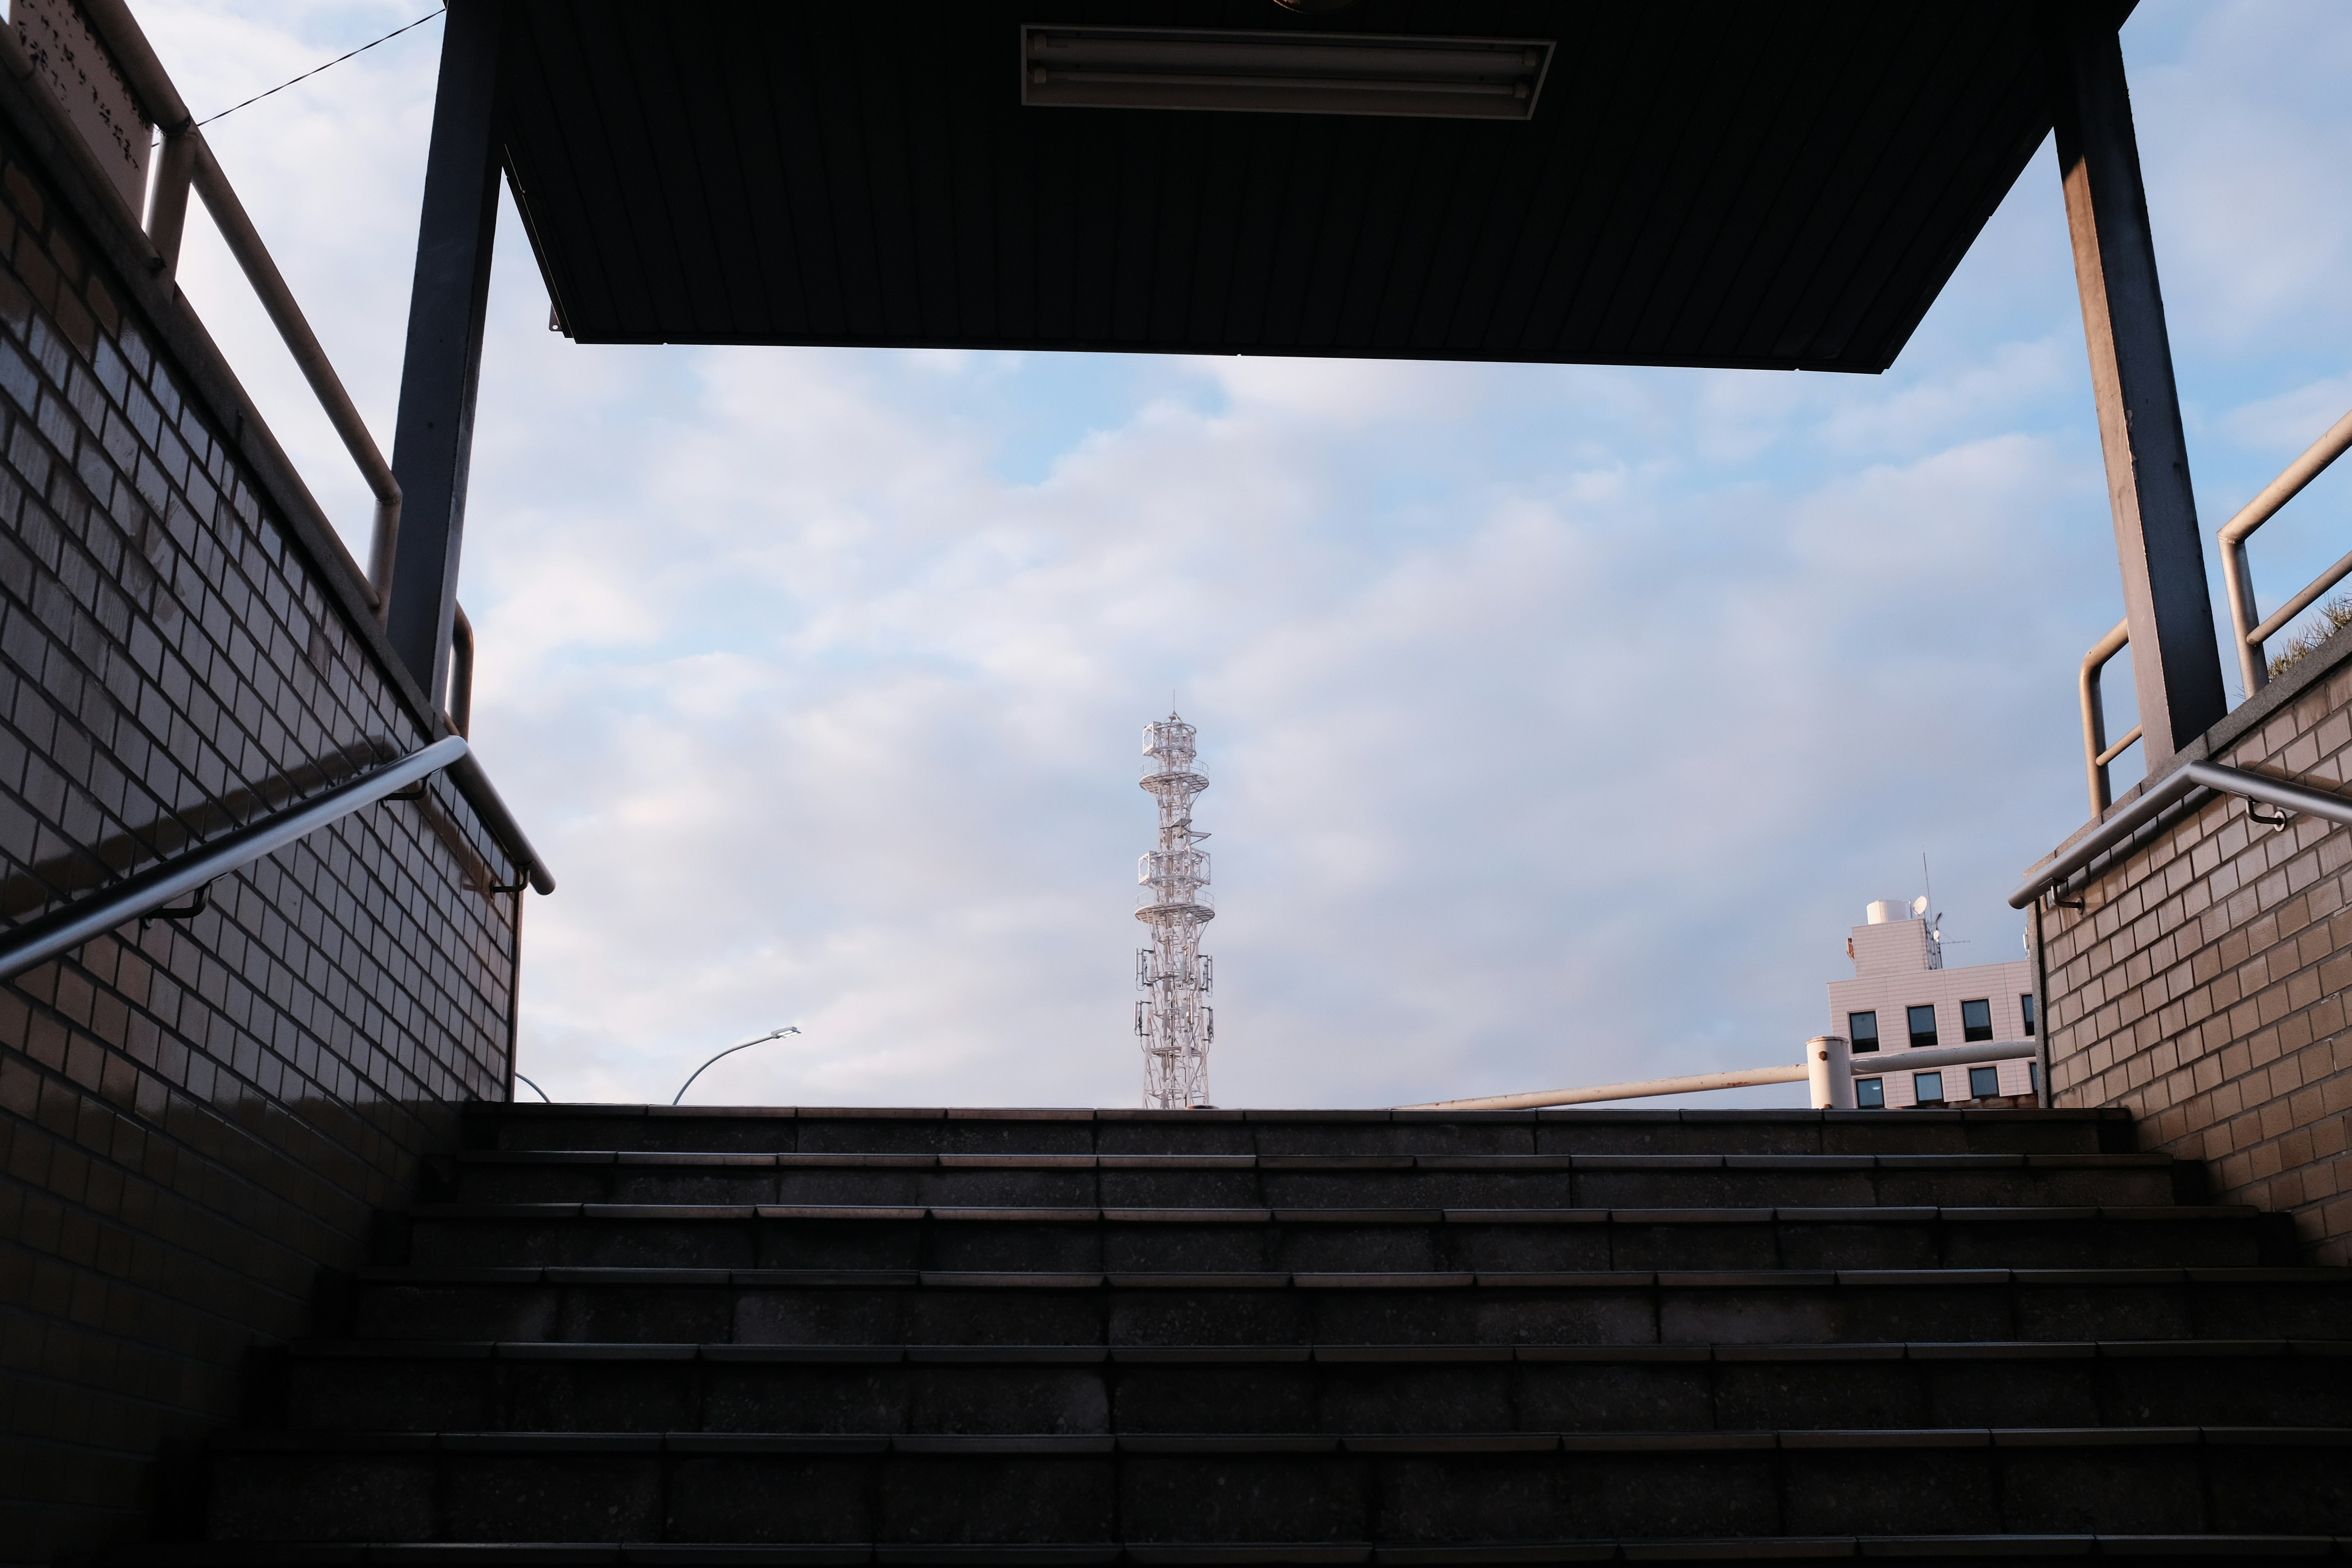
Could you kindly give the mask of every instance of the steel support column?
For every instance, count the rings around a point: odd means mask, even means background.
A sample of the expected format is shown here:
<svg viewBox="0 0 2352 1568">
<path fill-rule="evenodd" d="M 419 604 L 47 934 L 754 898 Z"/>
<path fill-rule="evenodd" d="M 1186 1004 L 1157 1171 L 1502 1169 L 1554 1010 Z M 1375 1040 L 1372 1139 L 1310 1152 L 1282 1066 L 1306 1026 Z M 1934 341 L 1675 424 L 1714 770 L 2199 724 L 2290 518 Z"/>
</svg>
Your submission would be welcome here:
<svg viewBox="0 0 2352 1568">
<path fill-rule="evenodd" d="M 501 159 L 496 116 L 496 75 L 500 0 L 449 0 L 423 200 L 393 462 L 404 500 L 386 616 L 386 633 L 403 661 L 437 705 L 446 686 L 476 399 L 496 222 Z"/>
<path fill-rule="evenodd" d="M 2093 0 L 2065 7 L 2053 22 L 2052 81 L 2057 144 L 2118 552 L 2145 758 L 2150 774 L 2227 712 L 2218 647 L 2120 45 L 2116 5 Z"/>
</svg>

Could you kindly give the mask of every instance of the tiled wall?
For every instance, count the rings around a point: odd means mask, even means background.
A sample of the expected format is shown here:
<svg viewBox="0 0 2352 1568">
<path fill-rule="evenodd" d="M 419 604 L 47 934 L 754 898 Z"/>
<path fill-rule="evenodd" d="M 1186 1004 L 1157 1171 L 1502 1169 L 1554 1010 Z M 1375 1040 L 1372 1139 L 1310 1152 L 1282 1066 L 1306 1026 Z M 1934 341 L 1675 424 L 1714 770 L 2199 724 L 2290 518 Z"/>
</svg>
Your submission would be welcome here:
<svg viewBox="0 0 2352 1568">
<path fill-rule="evenodd" d="M 377 804 L 215 885 L 203 913 L 127 927 L 0 989 L 0 1559 L 25 1561 L 172 1526 L 154 1457 L 236 1416 L 246 1348 L 300 1332 L 320 1268 L 363 1262 L 373 1208 L 406 1198 L 419 1158 L 450 1141 L 456 1103 L 506 1097 L 519 896 L 488 886 L 520 879 L 444 777 L 421 800 Z M 65 170 L 36 166 L 18 100 L 0 120 L 0 917 L 20 921 L 428 736 L 414 689 L 404 697 L 353 618 L 351 596 L 302 545 L 269 458 L 216 367 L 193 372 L 158 345 L 193 340 L 149 286 L 149 313 L 102 254 L 123 244 Z"/>
<path fill-rule="evenodd" d="M 2059 1105 L 2123 1105 L 2137 1114 L 2142 1143 L 2209 1163 L 2219 1198 L 2290 1214 L 2313 1261 L 2352 1265 L 2352 1030 L 2347 1032 L 2346 993 L 2352 984 L 2351 830 L 2304 816 L 2282 831 L 2250 821 L 2245 800 L 2213 798 L 2105 867 L 2082 893 L 2084 908 L 2044 912 L 2053 1091 Z M 2352 634 L 2339 634 L 2204 738 L 2189 753 L 2332 790 L 2352 776 Z"/>
</svg>

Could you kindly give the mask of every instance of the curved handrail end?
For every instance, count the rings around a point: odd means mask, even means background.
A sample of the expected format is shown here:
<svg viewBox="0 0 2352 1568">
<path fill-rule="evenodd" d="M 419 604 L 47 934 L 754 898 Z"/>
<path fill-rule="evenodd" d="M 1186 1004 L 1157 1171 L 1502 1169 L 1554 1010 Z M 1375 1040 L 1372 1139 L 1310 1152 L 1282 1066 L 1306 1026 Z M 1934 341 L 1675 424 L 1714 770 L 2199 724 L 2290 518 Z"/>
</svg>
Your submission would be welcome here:
<svg viewBox="0 0 2352 1568">
<path fill-rule="evenodd" d="M 2200 791 L 2233 795 L 2300 814 L 2312 816 L 2352 826 L 2352 799 L 2237 767 L 2201 760 L 2190 760 L 2170 773 L 2070 849 L 2042 863 L 2007 900 L 2010 908 L 2021 910 L 2134 835 L 2168 806 Z"/>
</svg>

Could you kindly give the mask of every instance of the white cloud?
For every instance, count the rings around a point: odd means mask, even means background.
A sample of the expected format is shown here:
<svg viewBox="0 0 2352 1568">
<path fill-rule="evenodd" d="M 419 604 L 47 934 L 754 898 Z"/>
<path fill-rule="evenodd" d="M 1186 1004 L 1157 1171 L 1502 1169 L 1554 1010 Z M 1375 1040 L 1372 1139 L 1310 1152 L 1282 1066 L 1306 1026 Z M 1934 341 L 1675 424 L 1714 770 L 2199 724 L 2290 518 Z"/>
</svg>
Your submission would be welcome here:
<svg viewBox="0 0 2352 1568">
<path fill-rule="evenodd" d="M 556 1095 L 661 1100 L 711 1050 L 790 1020 L 806 1035 L 734 1056 L 696 1087 L 698 1099 L 1071 1103 L 1131 1100 L 1129 880 L 1152 818 L 1133 782 L 1138 730 L 1175 690 L 1201 729 L 1220 886 L 1218 1089 L 1229 1103 L 1373 1103 L 1794 1059 L 1864 901 L 1914 891 L 1921 849 L 1972 956 L 2007 958 L 2017 928 L 2000 900 L 2019 868 L 2080 818 L 2073 669 L 2119 605 L 2056 180 L 2043 153 L 1885 378 L 1232 358 L 1071 364 L 1069 356 L 582 348 L 545 331 L 545 298 L 509 215 L 485 366 L 463 592 L 481 640 L 475 731 L 488 765 L 563 881 L 527 913 L 524 1068 Z M 223 155 L 388 447 L 437 26 L 222 123 Z M 2227 130 L 2241 158 L 2324 156 L 2336 111 L 2323 71 L 2253 112 L 2197 107 L 2215 73 L 2243 97 L 2256 80 L 2225 28 L 2179 27 L 2182 58 L 2148 66 L 2143 121 L 2184 376 L 2248 447 L 2271 426 L 2231 350 L 2330 306 L 2336 217 L 2298 214 L 2284 258 L 2251 279 L 2225 268 L 2205 218 L 2248 219 L 2195 128 Z M 192 100 L 225 102 L 409 18 L 377 6 L 158 3 L 141 12 Z M 189 286 L 338 518 L 366 516 L 347 463 L 219 258 L 197 254 Z"/>
<path fill-rule="evenodd" d="M 2342 199 L 2343 171 L 2352 164 L 2352 100 L 2342 88 L 2352 73 L 2352 11 L 2337 5 L 2241 0 L 2193 6 L 2171 0 L 2148 25 L 2179 29 L 2177 56 L 2135 65 L 2134 106 L 2168 303 L 2191 292 L 2198 308 L 2175 313 L 2177 340 L 2185 329 L 2222 346 L 2282 347 L 2325 329 L 2336 342 L 2352 314 L 2336 283 L 2352 262 L 2352 205 Z"/>
<path fill-rule="evenodd" d="M 2322 379 L 2232 409 L 2217 422 L 2221 431 L 2245 447 L 2274 457 L 2290 458 L 2300 454 L 2352 411 L 2352 374 Z"/>
</svg>

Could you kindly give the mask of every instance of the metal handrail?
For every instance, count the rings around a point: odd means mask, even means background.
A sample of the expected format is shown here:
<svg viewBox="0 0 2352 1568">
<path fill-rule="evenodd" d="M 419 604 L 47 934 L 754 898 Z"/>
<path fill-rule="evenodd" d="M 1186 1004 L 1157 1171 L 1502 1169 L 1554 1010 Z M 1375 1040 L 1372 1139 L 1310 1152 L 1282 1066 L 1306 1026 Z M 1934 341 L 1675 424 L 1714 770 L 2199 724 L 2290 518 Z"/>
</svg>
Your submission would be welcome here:
<svg viewBox="0 0 2352 1568">
<path fill-rule="evenodd" d="M 112 889 L 21 925 L 0 941 L 0 980 L 5 980 L 170 902 L 396 791 L 469 759 L 467 741 L 451 735 L 299 805 L 290 806 L 223 837 L 219 840 L 131 877 Z"/>
<path fill-rule="evenodd" d="M 2268 683 L 2269 672 L 2263 645 L 2352 571 L 2352 554 L 2347 554 L 2269 618 L 2258 621 L 2245 540 L 2347 449 L 2352 449 L 2352 411 L 2347 414 L 2220 531 L 2219 541 L 2233 634 L 2246 696 L 2250 698 Z"/>
<path fill-rule="evenodd" d="M 452 648 L 447 701 L 444 707 L 451 728 L 461 736 L 469 736 L 476 647 L 473 629 L 462 605 L 453 604 Z"/>
<path fill-rule="evenodd" d="M 1454 1100 L 1393 1108 L 1418 1110 L 1519 1110 L 1580 1104 L 1800 1081 L 1808 1077 L 1808 1068 L 1802 1063 L 1790 1066 L 1723 1071 L 1606 1085 Z"/>
<path fill-rule="evenodd" d="M 474 809 L 484 826 L 525 873 L 529 886 L 541 895 L 552 894 L 557 882 L 483 771 L 477 756 L 469 750 L 449 766 L 452 781 Z"/>
<path fill-rule="evenodd" d="M 1855 1077 L 1874 1077 L 1891 1070 L 1914 1068 L 1923 1070 L 2016 1059 L 2038 1054 L 2038 1040 L 1981 1042 L 1954 1046 L 1899 1048 L 1862 1054 L 1853 1058 L 1852 1070 Z"/>
<path fill-rule="evenodd" d="M 2058 888 L 2095 859 L 2121 844 L 2168 806 L 2198 794 L 2231 794 L 2297 814 L 2315 816 L 2341 825 L 2352 826 L 2352 800 L 2225 764 L 2192 759 L 2168 773 L 2116 815 L 2068 850 L 2041 864 L 2008 899 L 2009 907 L 2021 910 L 2045 892 Z"/>
<path fill-rule="evenodd" d="M 1417 1110 L 1523 1110 L 1663 1096 L 1807 1080 L 1811 1072 L 1807 1064 L 1799 1064 L 1691 1075 L 1606 1085 L 1456 1100 L 1392 1108 Z M 1874 1077 L 1897 1068 L 1927 1069 L 2017 1058 L 2037 1053 L 2035 1041 L 2011 1041 L 1867 1053 L 1852 1058 L 1847 1069 L 1851 1077 Z"/>
<path fill-rule="evenodd" d="M 2079 680 L 2088 787 L 2093 816 L 2100 816 L 2113 804 L 2107 767 L 2119 754 L 2142 737 L 2143 727 L 2138 723 L 2111 745 L 2106 742 L 2101 678 L 2104 667 L 2128 644 L 2128 620 L 2121 621 L 2086 652 L 2081 667 Z"/>
<path fill-rule="evenodd" d="M 396 479 L 215 156 L 124 0 L 80 0 L 83 14 L 164 136 L 143 228 L 157 252 L 159 276 L 168 285 L 176 272 L 190 189 L 201 196 L 217 228 L 355 463 L 375 500 L 366 582 L 379 622 L 386 616 L 403 498 Z"/>
<path fill-rule="evenodd" d="M 2269 675 L 2263 645 L 2352 572 L 2352 552 L 2345 555 L 2268 618 L 2258 620 L 2246 539 L 2352 446 L 2352 412 L 2347 414 L 2219 531 L 2220 552 L 2245 696 L 2249 698 L 2267 685 Z M 2128 620 L 2121 621 L 2085 653 L 2079 678 L 2087 785 L 2093 816 L 2104 814 L 2113 804 L 2107 766 L 2143 734 L 2139 724 L 2111 744 L 2106 742 L 2100 679 L 2103 668 L 2128 644 Z"/>
<path fill-rule="evenodd" d="M 402 506 L 399 484 L 215 159 L 198 131 L 191 129 L 179 134 L 196 142 L 193 174 L 194 187 L 360 471 L 375 500 L 371 536 L 368 585 L 380 623 L 386 616 Z M 176 255 L 165 256 L 166 270 L 175 269 Z"/>
<path fill-rule="evenodd" d="M 223 233 L 371 485 L 377 500 L 373 582 L 343 552 L 342 559 L 381 618 L 386 603 L 399 516 L 399 489 L 396 482 L 226 179 L 195 134 L 188 110 L 121 0 L 79 0 L 84 15 L 142 102 L 166 130 L 146 225 L 123 203 L 124 215 L 156 253 L 148 258 L 150 268 L 168 279 L 175 262 L 191 189 L 203 194 Z M 537 892 L 551 893 L 555 880 L 469 751 L 448 765 L 454 784 Z M 52 93 L 37 88 L 31 99 L 58 140 L 58 154 L 77 168 L 87 186 L 121 204 L 121 194 Z M 23 81 L 35 70 L 13 28 L 0 24 L 0 69 Z"/>
</svg>

